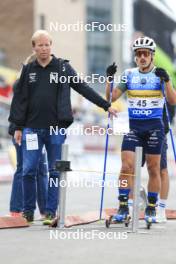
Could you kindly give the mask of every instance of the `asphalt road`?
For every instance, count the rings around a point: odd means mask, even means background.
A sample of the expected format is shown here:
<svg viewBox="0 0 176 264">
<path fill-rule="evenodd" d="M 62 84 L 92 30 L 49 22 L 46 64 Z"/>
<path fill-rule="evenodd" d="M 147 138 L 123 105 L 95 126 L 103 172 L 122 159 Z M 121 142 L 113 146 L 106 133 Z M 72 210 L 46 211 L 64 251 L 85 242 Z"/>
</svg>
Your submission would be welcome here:
<svg viewBox="0 0 176 264">
<path fill-rule="evenodd" d="M 99 263 L 103 264 L 112 263 L 136 264 L 140 263 L 171 264 L 176 264 L 176 221 L 168 221 L 167 224 L 156 224 L 152 226 L 151 230 L 147 230 L 144 221 L 140 221 L 140 228 L 136 234 L 131 233 L 131 225 L 128 229 L 121 225 L 116 225 L 109 229 L 105 228 L 104 222 L 96 223 L 62 230 L 56 229 L 50 229 L 42 225 L 41 221 L 36 221 L 30 228 L 8 229 L 0 230 L 0 257 L 1 263 L 6 264 L 12 263 L 15 264 L 61 263 L 62 264 L 86 264 Z M 72 186 L 67 189 L 67 215 L 73 215 L 89 211 L 99 210 L 100 196 L 101 189 L 97 186 L 93 188 L 75 187 Z M 8 214 L 8 208 L 11 185 L 9 182 L 8 184 L 1 184 L 0 189 L 0 216 Z M 108 188 L 105 189 L 105 202 L 104 206 L 107 208 L 117 207 L 117 188 Z M 168 208 L 172 209 L 176 209 L 176 191 L 176 179 L 172 177 L 171 182 L 170 193 L 168 203 Z M 89 173 L 77 176 L 77 180 L 86 179 L 90 182 L 92 181 L 92 175 Z M 142 180 L 144 186 L 147 182 L 147 176 L 144 168 Z M 83 164 L 91 167 L 90 159 L 87 158 Z M 112 163 L 108 166 L 114 171 L 112 164 L 118 166 L 112 158 Z M 100 175 L 95 175 L 93 179 L 100 179 Z M 115 179 L 116 175 L 109 177 L 109 180 Z M 71 174 L 68 179 L 73 179 Z M 36 213 L 36 218 L 38 217 L 38 213 Z M 77 161 L 77 168 L 79 164 Z"/>
</svg>

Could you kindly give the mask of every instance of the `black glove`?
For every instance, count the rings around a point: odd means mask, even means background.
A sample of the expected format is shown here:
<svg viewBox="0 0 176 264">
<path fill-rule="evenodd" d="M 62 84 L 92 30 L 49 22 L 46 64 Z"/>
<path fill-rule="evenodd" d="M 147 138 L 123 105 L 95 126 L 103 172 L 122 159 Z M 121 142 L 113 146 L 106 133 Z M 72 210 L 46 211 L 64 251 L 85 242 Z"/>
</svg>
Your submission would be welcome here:
<svg viewBox="0 0 176 264">
<path fill-rule="evenodd" d="M 117 70 L 117 66 L 114 61 L 113 64 L 108 66 L 106 70 L 106 73 L 109 81 L 112 81 L 113 79 L 113 77 Z"/>
<path fill-rule="evenodd" d="M 170 79 L 168 74 L 165 69 L 161 68 L 156 68 L 155 72 L 156 76 L 160 77 L 162 79 L 166 82 L 170 81 L 168 80 Z"/>
</svg>

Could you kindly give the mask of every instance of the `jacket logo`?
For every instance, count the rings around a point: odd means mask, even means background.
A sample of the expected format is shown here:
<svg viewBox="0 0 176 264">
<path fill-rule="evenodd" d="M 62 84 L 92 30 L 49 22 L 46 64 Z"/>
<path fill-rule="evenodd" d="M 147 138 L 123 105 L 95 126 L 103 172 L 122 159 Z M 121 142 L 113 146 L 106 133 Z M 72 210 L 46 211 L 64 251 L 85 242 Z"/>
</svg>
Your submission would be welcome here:
<svg viewBox="0 0 176 264">
<path fill-rule="evenodd" d="M 51 72 L 50 75 L 50 83 L 58 83 L 58 73 L 56 72 Z"/>
<path fill-rule="evenodd" d="M 36 82 L 36 78 L 37 74 L 35 73 L 29 73 L 29 83 L 31 83 Z"/>
</svg>

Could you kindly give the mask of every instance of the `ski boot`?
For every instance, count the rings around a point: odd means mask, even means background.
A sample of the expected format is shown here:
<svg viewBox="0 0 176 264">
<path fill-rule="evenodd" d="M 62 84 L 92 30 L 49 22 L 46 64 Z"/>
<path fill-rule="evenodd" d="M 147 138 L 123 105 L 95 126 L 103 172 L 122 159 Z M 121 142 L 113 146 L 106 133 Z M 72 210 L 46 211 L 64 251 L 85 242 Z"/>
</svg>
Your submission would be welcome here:
<svg viewBox="0 0 176 264">
<path fill-rule="evenodd" d="M 125 225 L 127 228 L 130 222 L 131 216 L 130 218 L 129 211 L 128 202 L 121 202 L 120 200 L 120 206 L 118 210 L 117 214 L 110 216 L 109 219 L 106 220 L 106 227 L 109 228 L 111 224 L 121 223 L 125 223 Z"/>
<path fill-rule="evenodd" d="M 147 225 L 147 229 L 151 229 L 150 228 L 152 224 L 152 223 L 156 223 L 156 208 L 155 210 L 156 205 L 154 204 L 148 204 L 148 205 L 145 210 L 145 214 L 144 219 L 145 220 Z"/>
</svg>

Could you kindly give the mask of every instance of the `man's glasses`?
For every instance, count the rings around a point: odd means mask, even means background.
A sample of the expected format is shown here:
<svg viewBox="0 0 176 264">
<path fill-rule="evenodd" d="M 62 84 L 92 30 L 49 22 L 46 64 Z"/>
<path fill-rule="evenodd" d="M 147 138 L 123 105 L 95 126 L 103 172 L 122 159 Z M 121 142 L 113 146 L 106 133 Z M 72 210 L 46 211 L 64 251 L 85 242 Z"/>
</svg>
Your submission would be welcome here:
<svg viewBox="0 0 176 264">
<path fill-rule="evenodd" d="M 146 50 L 143 51 L 137 50 L 135 54 L 137 57 L 141 57 L 143 54 L 144 57 L 148 57 L 151 53 L 150 51 Z"/>
</svg>

